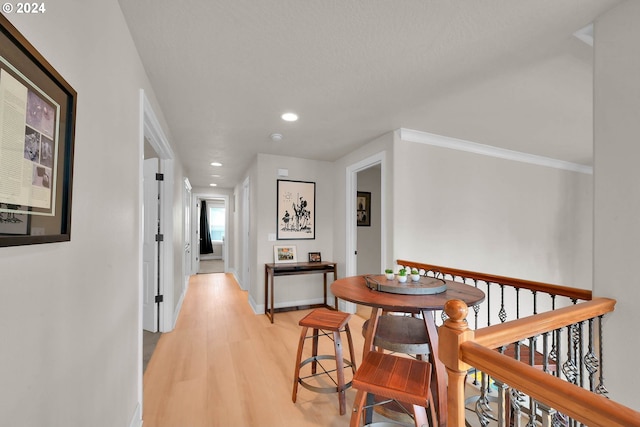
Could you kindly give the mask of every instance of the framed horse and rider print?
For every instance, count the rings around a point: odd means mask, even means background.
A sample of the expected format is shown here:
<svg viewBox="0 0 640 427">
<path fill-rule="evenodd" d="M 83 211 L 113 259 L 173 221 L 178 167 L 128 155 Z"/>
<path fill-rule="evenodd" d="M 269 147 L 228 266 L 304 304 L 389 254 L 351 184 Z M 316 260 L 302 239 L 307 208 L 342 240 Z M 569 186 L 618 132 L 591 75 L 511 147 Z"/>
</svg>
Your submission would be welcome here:
<svg viewBox="0 0 640 427">
<path fill-rule="evenodd" d="M 277 211 L 278 217 L 277 240 L 310 239 L 315 239 L 315 182 L 296 181 L 286 180 L 277 180 Z"/>
</svg>

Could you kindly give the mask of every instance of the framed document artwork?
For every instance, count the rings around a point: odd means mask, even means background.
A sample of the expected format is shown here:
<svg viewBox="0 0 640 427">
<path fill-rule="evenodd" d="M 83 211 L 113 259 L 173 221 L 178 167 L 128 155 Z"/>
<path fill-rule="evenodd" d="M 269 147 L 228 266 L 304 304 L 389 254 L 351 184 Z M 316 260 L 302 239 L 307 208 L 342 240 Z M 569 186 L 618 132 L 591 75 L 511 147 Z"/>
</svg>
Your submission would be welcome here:
<svg viewBox="0 0 640 427">
<path fill-rule="evenodd" d="M 277 240 L 306 239 L 315 239 L 315 182 L 309 182 L 282 180 L 277 180 Z"/>
<path fill-rule="evenodd" d="M 9 246 L 66 241 L 70 240 L 72 175 L 76 101 L 77 93 L 4 16 L 0 15 L 0 121 L 2 125 L 0 133 L 0 246 Z"/>
</svg>

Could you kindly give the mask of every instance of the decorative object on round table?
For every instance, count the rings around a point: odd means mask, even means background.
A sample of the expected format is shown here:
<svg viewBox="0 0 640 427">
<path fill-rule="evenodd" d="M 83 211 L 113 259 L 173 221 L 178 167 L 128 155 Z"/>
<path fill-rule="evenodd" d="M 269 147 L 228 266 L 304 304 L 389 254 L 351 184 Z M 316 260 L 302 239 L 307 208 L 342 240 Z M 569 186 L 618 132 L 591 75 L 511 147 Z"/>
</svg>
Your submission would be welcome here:
<svg viewBox="0 0 640 427">
<path fill-rule="evenodd" d="M 421 276 L 420 275 L 418 270 L 414 268 L 412 268 L 411 271 L 411 279 L 413 282 L 417 282 L 419 281 Z"/>
<path fill-rule="evenodd" d="M 403 268 L 399 270 L 397 281 L 401 283 L 405 283 L 407 280 L 407 272 L 405 268 Z"/>
<path fill-rule="evenodd" d="M 378 275 L 365 275 L 364 277 L 368 288 L 381 292 L 411 295 L 425 295 L 442 293 L 448 289 L 445 281 L 441 279 L 421 276 L 418 281 L 413 281 L 409 283 L 405 283 L 400 280 L 402 276 L 398 276 L 397 280 L 384 280 L 386 276 Z"/>
<path fill-rule="evenodd" d="M 395 277 L 395 275 L 391 269 L 386 269 L 385 271 L 385 275 L 388 281 L 389 280 L 393 280 Z"/>
</svg>

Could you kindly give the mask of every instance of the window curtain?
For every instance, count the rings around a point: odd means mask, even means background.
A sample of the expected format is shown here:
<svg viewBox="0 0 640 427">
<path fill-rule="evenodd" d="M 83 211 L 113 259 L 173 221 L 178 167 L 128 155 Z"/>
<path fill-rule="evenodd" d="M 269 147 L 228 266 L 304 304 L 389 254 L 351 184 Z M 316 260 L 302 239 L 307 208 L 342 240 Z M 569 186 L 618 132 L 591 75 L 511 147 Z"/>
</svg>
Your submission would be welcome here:
<svg viewBox="0 0 640 427">
<path fill-rule="evenodd" d="M 202 200 L 201 202 L 200 223 L 200 254 L 210 254 L 214 252 L 211 239 L 209 227 L 208 212 L 206 201 Z"/>
</svg>

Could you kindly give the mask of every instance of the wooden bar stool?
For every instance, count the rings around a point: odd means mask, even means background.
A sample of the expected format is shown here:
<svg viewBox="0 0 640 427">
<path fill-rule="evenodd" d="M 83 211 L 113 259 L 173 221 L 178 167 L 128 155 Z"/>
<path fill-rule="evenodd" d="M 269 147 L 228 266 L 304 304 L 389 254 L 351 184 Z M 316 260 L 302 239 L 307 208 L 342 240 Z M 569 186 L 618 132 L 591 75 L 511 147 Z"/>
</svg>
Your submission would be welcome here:
<svg viewBox="0 0 640 427">
<path fill-rule="evenodd" d="M 351 315 L 343 312 L 321 308 L 313 311 L 300 320 L 299 324 L 302 328 L 298 348 L 294 376 L 292 399 L 295 404 L 299 384 L 312 391 L 322 393 L 338 393 L 339 399 L 340 415 L 344 415 L 346 411 L 346 389 L 352 385 L 351 381 L 345 383 L 344 368 L 350 367 L 355 375 L 356 369 L 355 356 L 351 334 L 348 323 Z M 318 355 L 318 340 L 319 336 L 326 336 L 333 339 L 335 355 Z M 327 375 L 335 385 L 324 387 L 312 385 L 307 380 L 320 375 Z M 312 356 L 301 362 L 304 344 L 307 338 L 312 338 Z M 344 359 L 341 335 L 342 332 L 346 333 L 350 355 L 350 360 Z M 300 377 L 300 368 L 311 362 L 311 375 L 304 377 Z M 335 369 L 327 369 L 318 361 L 328 359 L 335 360 Z M 307 333 L 309 328 L 313 328 L 313 334 L 307 337 Z M 321 366 L 322 372 L 317 372 L 317 365 Z"/>
<path fill-rule="evenodd" d="M 382 349 L 394 352 L 412 355 L 421 360 L 427 360 L 430 352 L 429 341 L 426 330 L 424 320 L 416 317 L 400 315 L 385 314 L 379 317 L 374 339 L 373 344 L 378 350 Z M 365 320 L 362 333 L 365 337 L 370 320 Z"/>
<path fill-rule="evenodd" d="M 435 424 L 435 410 L 430 388 L 431 366 L 430 362 L 373 351 L 369 351 L 365 356 L 353 379 L 353 387 L 358 389 L 355 399 L 349 427 L 359 427 L 364 415 L 364 409 L 368 408 L 366 404 L 368 394 L 389 399 L 387 402 L 397 402 L 411 405 L 413 420 L 416 427 L 424 427 Z M 427 415 L 427 406 L 430 410 Z M 381 405 L 386 402 L 376 403 Z"/>
<path fill-rule="evenodd" d="M 374 348 L 380 352 L 402 353 L 420 360 L 428 361 L 430 350 L 426 327 L 423 319 L 411 315 L 391 313 L 383 313 L 378 319 L 373 342 Z M 409 415 L 412 411 L 411 405 L 398 402 L 392 404 L 375 406 L 375 412 L 391 420 L 403 423 L 412 422 Z M 366 405 L 373 406 L 374 402 L 379 402 L 381 398 L 370 395 Z M 373 415 L 372 411 L 368 411 L 364 422 L 371 423 Z M 365 337 L 370 320 L 366 320 L 363 326 L 363 333 Z"/>
</svg>

